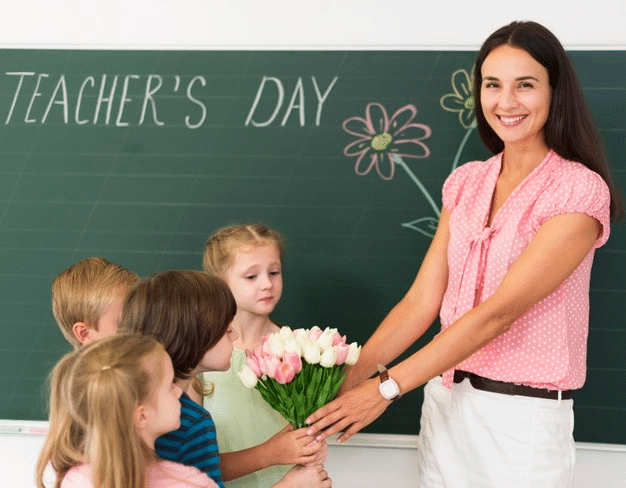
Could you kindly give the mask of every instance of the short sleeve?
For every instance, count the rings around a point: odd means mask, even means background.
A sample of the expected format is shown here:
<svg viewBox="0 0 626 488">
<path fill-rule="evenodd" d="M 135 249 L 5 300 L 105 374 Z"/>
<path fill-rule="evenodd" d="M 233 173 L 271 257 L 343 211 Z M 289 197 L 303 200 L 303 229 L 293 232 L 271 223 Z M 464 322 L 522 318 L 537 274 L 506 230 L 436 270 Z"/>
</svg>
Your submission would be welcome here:
<svg viewBox="0 0 626 488">
<path fill-rule="evenodd" d="M 463 188 L 469 179 L 475 174 L 476 166 L 484 162 L 476 161 L 463 164 L 454 170 L 447 178 L 444 183 L 442 190 L 442 201 L 443 205 L 451 213 L 459 202 Z"/>
<path fill-rule="evenodd" d="M 539 199 L 534 214 L 535 218 L 533 224 L 537 230 L 545 221 L 557 215 L 575 213 L 584 213 L 598 220 L 602 227 L 600 235 L 594 244 L 594 249 L 602 246 L 608 239 L 610 232 L 610 193 L 608 187 L 602 178 L 596 173 L 581 165 L 577 165 L 576 169 L 567 173 L 567 177 L 544 193 Z"/>
</svg>

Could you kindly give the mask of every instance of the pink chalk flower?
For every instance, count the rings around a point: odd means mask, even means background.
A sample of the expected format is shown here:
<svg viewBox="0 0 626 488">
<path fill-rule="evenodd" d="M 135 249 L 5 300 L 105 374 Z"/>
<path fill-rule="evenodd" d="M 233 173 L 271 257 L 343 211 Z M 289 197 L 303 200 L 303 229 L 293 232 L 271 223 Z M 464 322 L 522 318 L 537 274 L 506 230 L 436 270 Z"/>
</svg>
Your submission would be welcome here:
<svg viewBox="0 0 626 488">
<path fill-rule="evenodd" d="M 355 171 L 357 175 L 366 175 L 374 168 L 380 177 L 385 180 L 390 180 L 394 177 L 395 165 L 393 156 L 398 155 L 405 159 L 422 159 L 430 156 L 430 150 L 423 141 L 431 135 L 432 131 L 428 126 L 414 122 L 418 109 L 412 104 L 405 105 L 389 116 L 384 106 L 379 103 L 372 102 L 367 105 L 365 111 L 365 117 L 354 116 L 345 120 L 342 125 L 344 131 L 357 138 L 344 148 L 344 156 L 356 156 Z"/>
</svg>

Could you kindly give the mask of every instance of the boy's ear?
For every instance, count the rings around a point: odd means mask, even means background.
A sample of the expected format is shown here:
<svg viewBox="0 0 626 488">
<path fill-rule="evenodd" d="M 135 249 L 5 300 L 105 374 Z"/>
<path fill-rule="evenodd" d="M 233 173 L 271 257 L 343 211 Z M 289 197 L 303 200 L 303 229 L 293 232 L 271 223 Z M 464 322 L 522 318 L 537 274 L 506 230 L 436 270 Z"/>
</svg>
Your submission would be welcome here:
<svg viewBox="0 0 626 488">
<path fill-rule="evenodd" d="M 93 334 L 93 330 L 90 326 L 83 322 L 76 322 L 72 328 L 74 335 L 79 342 L 83 345 L 90 343 L 94 340 Z"/>
<path fill-rule="evenodd" d="M 148 423 L 148 417 L 145 406 L 140 404 L 135 407 L 133 415 L 133 419 L 135 427 L 139 430 L 142 430 L 146 428 Z"/>
</svg>

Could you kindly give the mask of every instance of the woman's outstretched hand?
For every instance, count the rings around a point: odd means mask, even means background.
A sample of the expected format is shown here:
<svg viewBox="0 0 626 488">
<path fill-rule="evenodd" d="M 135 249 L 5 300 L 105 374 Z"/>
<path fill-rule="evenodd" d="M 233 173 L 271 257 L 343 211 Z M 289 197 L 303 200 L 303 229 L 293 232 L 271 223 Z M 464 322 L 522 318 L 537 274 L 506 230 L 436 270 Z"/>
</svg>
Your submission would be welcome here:
<svg viewBox="0 0 626 488">
<path fill-rule="evenodd" d="M 365 381 L 335 399 L 309 416 L 307 422 L 310 426 L 306 434 L 316 436 L 316 440 L 322 440 L 338 432 L 343 431 L 342 435 L 338 438 L 338 442 L 343 442 L 364 427 L 368 425 L 381 415 L 391 402 L 385 399 L 381 394 L 378 387 L 379 378 L 373 378 Z"/>
</svg>

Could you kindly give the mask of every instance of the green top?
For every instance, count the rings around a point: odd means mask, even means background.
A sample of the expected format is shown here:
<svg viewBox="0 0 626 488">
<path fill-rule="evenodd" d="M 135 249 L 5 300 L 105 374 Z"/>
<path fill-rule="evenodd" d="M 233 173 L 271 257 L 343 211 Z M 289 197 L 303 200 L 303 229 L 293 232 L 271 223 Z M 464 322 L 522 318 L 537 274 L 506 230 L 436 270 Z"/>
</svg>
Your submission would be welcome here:
<svg viewBox="0 0 626 488">
<path fill-rule="evenodd" d="M 204 398 L 204 406 L 210 413 L 216 426 L 218 444 L 220 452 L 231 452 L 241 450 L 261 444 L 287 425 L 287 421 L 267 404 L 255 388 L 249 389 L 243 386 L 237 374 L 246 362 L 245 352 L 234 348 L 231 360 L 231 368 L 225 372 L 203 373 L 203 380 L 214 384 L 214 391 Z M 292 466 L 273 466 L 225 483 L 226 488 L 261 488 L 270 487 L 280 480 Z"/>
</svg>

